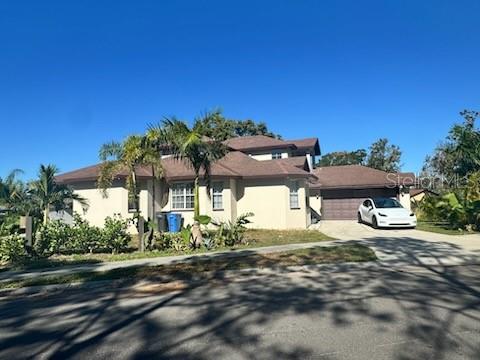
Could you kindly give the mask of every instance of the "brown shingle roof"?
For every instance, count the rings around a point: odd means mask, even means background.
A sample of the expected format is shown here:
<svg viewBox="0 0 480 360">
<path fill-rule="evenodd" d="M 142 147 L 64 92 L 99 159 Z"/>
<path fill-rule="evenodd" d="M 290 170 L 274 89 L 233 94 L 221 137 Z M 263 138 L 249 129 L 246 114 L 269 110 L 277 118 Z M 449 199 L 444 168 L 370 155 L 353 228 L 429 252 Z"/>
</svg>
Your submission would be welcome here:
<svg viewBox="0 0 480 360">
<path fill-rule="evenodd" d="M 100 171 L 101 164 L 98 164 L 86 167 L 75 170 L 58 175 L 55 178 L 57 182 L 68 183 L 79 181 L 89 181 L 96 180 Z M 137 177 L 141 179 L 144 178 L 148 178 L 152 177 L 150 169 L 146 167 L 142 167 L 138 166 L 137 169 Z M 125 178 L 128 174 L 126 170 L 123 170 L 116 174 L 116 178 Z"/>
<path fill-rule="evenodd" d="M 306 139 L 286 140 L 286 141 L 293 144 L 299 149 L 313 149 L 315 155 L 320 155 L 321 153 L 318 138 L 304 138 Z"/>
<path fill-rule="evenodd" d="M 227 147 L 233 150 L 242 151 L 252 150 L 271 149 L 295 148 L 295 144 L 278 139 L 262 135 L 258 135 L 254 136 L 249 136 L 237 137 L 229 139 L 223 142 Z"/>
<path fill-rule="evenodd" d="M 358 188 L 366 188 L 383 187 L 403 185 L 411 185 L 415 182 L 415 177 L 413 173 L 390 173 L 360 165 L 346 165 L 344 166 L 337 166 L 323 167 L 314 169 L 314 173 L 318 179 L 311 183 L 310 187 L 316 189 Z"/>
<path fill-rule="evenodd" d="M 292 157 L 279 159 L 275 160 L 279 162 L 279 163 L 283 163 L 291 165 L 309 172 L 309 168 L 307 160 L 305 156 L 294 156 L 296 157 Z"/>
<path fill-rule="evenodd" d="M 233 151 L 226 154 L 226 156 L 212 165 L 211 172 L 212 178 L 275 178 L 288 176 L 291 177 L 301 177 L 305 178 L 312 177 L 310 173 L 300 168 L 300 161 L 294 158 L 262 161 L 256 160 L 241 152 Z M 194 170 L 184 162 L 171 157 L 162 159 L 164 175 L 167 181 L 184 180 L 189 180 L 194 178 Z M 100 164 L 95 165 L 65 173 L 57 176 L 56 178 L 57 182 L 72 183 L 86 181 L 93 181 L 97 179 L 100 169 Z M 140 167 L 137 169 L 139 178 L 151 178 L 152 174 L 149 167 Z M 127 176 L 127 172 L 122 172 L 117 175 L 120 178 Z M 302 159 L 304 164 L 305 158 Z"/>
</svg>

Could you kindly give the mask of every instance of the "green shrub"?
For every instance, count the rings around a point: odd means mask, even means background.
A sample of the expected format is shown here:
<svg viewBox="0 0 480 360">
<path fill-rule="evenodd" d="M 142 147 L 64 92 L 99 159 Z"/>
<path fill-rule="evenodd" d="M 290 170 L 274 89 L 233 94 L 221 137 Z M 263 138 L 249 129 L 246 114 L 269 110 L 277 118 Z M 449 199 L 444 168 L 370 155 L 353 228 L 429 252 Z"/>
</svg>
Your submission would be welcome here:
<svg viewBox="0 0 480 360">
<path fill-rule="evenodd" d="M 126 250 L 131 240 L 130 236 L 127 232 L 129 222 L 125 220 L 118 216 L 112 217 L 106 217 L 104 227 L 101 232 L 101 243 L 103 247 L 109 250 L 113 253 L 117 253 Z"/>
<path fill-rule="evenodd" d="M 232 246 L 240 244 L 244 241 L 244 234 L 247 229 L 245 225 L 252 222 L 248 218 L 254 215 L 253 213 L 246 213 L 239 216 L 234 222 L 230 221 L 224 222 L 213 222 L 218 228 L 214 238 L 217 243 L 227 246 Z"/>
<path fill-rule="evenodd" d="M 95 250 L 99 249 L 102 245 L 101 241 L 102 235 L 102 230 L 95 226 L 90 225 L 87 220 L 82 219 L 80 215 L 75 213 L 74 216 L 74 225 L 73 223 L 71 238 L 67 241 L 66 246 L 67 250 L 85 252 L 89 252 L 91 253 Z"/>
<path fill-rule="evenodd" d="M 39 233 L 34 245 L 35 253 L 39 256 L 48 256 L 59 253 L 62 250 L 64 250 L 69 247 L 66 244 L 71 241 L 72 234 L 73 232 L 71 227 L 60 220 L 53 220 L 44 225 L 41 226 Z"/>
<path fill-rule="evenodd" d="M 6 236 L 0 237 L 0 260 L 4 262 L 17 262 L 23 259 L 27 255 L 25 250 L 24 239 L 16 233 Z"/>
<path fill-rule="evenodd" d="M 19 230 L 19 216 L 11 214 L 6 214 L 1 217 L 0 218 L 0 236 L 12 235 L 13 234 L 17 233 Z"/>
</svg>

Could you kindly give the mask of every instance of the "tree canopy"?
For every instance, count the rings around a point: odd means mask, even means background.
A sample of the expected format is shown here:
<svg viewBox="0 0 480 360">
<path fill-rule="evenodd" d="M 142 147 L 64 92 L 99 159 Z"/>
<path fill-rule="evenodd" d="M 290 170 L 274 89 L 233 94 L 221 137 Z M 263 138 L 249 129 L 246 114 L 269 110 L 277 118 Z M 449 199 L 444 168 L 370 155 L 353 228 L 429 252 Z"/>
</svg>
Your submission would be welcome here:
<svg viewBox="0 0 480 360">
<path fill-rule="evenodd" d="M 426 173 L 439 176 L 445 178 L 452 178 L 455 176 L 463 177 L 480 170 L 480 131 L 475 125 L 475 120 L 479 117 L 480 113 L 476 111 L 465 110 L 459 113 L 464 119 L 463 124 L 454 124 L 450 130 L 445 140 L 438 145 L 433 154 L 427 157 L 423 169 Z"/>
<path fill-rule="evenodd" d="M 328 153 L 323 156 L 320 160 L 318 164 L 320 166 L 328 166 L 351 165 L 360 165 L 364 164 L 367 156 L 367 153 L 365 149 L 360 149 L 353 151 L 340 151 Z"/>
<path fill-rule="evenodd" d="M 389 140 L 386 138 L 381 138 L 372 144 L 369 148 L 370 151 L 366 161 L 366 165 L 373 168 L 389 172 L 395 172 L 399 171 L 401 166 L 400 162 L 402 153 L 400 149 L 397 145 L 389 144 Z"/>
<path fill-rule="evenodd" d="M 209 137 L 218 141 L 223 141 L 227 139 L 235 137 L 259 135 L 264 135 L 266 136 L 280 138 L 280 136 L 270 131 L 265 122 L 256 122 L 250 119 L 244 120 L 239 120 L 229 119 L 225 118 L 219 109 L 206 113 L 195 119 L 193 127 L 194 131 L 202 135 Z"/>
<path fill-rule="evenodd" d="M 352 151 L 338 151 L 324 154 L 318 163 L 318 166 L 330 166 L 353 165 L 366 165 L 373 168 L 389 172 L 394 172 L 399 171 L 400 167 L 401 151 L 398 146 L 390 144 L 387 138 L 381 138 L 372 144 L 369 148 L 369 153 L 364 149 L 359 149 Z"/>
</svg>

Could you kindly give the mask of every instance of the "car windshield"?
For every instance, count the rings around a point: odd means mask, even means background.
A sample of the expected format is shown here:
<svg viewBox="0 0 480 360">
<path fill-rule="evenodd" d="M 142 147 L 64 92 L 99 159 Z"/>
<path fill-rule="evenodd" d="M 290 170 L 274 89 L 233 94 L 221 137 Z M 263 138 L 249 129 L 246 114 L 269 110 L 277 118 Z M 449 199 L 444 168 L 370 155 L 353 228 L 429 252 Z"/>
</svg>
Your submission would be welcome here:
<svg viewBox="0 0 480 360">
<path fill-rule="evenodd" d="M 373 200 L 375 204 L 376 208 L 401 208 L 402 206 L 396 199 L 388 198 L 375 198 Z"/>
</svg>

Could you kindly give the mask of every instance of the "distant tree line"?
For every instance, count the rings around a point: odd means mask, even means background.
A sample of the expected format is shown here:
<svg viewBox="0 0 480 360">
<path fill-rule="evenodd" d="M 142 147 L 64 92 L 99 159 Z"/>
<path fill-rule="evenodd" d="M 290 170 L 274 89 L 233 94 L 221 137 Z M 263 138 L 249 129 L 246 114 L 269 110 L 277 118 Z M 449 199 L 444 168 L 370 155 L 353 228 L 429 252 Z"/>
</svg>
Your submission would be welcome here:
<svg viewBox="0 0 480 360">
<path fill-rule="evenodd" d="M 364 149 L 359 149 L 352 151 L 341 151 L 331 152 L 323 155 L 317 165 L 321 167 L 329 166 L 352 165 L 363 165 L 389 172 L 396 172 L 400 170 L 401 164 L 401 149 L 396 145 L 390 144 L 388 139 L 382 138 L 372 144 L 369 148 L 369 152 Z"/>
</svg>

